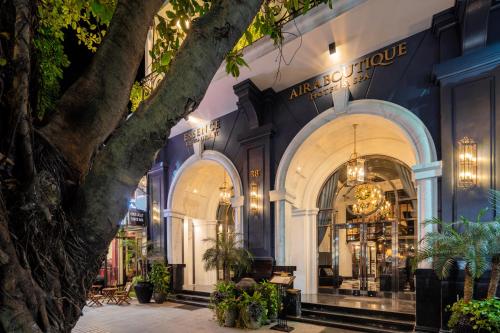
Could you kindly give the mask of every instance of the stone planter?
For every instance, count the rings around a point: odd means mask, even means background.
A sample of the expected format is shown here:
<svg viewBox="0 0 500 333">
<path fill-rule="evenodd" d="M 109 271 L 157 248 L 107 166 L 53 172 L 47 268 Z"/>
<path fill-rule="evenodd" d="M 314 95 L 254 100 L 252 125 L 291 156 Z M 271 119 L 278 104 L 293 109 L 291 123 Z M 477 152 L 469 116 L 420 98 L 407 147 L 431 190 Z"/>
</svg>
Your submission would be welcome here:
<svg viewBox="0 0 500 333">
<path fill-rule="evenodd" d="M 153 293 L 153 298 L 155 302 L 156 303 L 161 304 L 165 302 L 167 298 L 167 294 L 163 293 L 155 293 L 157 292 Z"/>
</svg>

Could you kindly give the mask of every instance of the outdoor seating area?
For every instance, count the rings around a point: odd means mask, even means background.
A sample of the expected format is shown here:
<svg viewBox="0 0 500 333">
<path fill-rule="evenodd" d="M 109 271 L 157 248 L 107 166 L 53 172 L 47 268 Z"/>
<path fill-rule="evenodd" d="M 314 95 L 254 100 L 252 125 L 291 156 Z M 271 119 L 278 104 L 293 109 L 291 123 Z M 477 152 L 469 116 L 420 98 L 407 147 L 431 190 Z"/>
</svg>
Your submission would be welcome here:
<svg viewBox="0 0 500 333">
<path fill-rule="evenodd" d="M 132 288 L 132 283 L 127 282 L 124 287 L 107 287 L 103 288 L 99 285 L 92 285 L 88 293 L 87 302 L 87 306 L 91 307 L 95 306 L 96 307 L 102 306 L 104 304 L 112 304 L 119 305 L 130 304 L 131 299 L 130 292 Z"/>
</svg>

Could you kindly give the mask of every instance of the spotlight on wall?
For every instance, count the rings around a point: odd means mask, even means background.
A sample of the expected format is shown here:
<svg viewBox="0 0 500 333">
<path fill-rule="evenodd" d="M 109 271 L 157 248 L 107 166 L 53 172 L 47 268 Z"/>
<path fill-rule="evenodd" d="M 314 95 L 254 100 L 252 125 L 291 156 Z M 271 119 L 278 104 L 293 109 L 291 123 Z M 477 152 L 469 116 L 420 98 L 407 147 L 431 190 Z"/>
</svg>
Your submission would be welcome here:
<svg viewBox="0 0 500 333">
<path fill-rule="evenodd" d="M 458 141 L 458 186 L 463 188 L 467 188 L 473 186 L 477 184 L 477 145 L 474 140 L 468 137 L 465 137 Z"/>
<path fill-rule="evenodd" d="M 258 210 L 258 185 L 254 182 L 250 184 L 250 210 L 252 213 L 256 213 Z"/>
<path fill-rule="evenodd" d="M 329 52 L 330 56 L 332 56 L 336 54 L 336 46 L 335 42 L 331 43 L 329 45 Z"/>
</svg>

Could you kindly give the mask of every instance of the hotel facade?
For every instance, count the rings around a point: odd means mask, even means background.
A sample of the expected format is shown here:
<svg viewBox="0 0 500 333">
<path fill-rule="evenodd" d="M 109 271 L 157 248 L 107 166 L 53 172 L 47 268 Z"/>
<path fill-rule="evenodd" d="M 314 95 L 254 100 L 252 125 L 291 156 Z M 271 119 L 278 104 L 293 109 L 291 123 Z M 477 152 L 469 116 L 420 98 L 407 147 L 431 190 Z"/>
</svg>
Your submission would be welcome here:
<svg viewBox="0 0 500 333">
<path fill-rule="evenodd" d="M 280 51 L 265 37 L 243 51 L 248 65 L 237 79 L 227 75 L 222 65 L 196 111 L 174 128 L 166 146 L 158 153 L 157 162 L 148 174 L 149 239 L 164 251 L 168 263 L 183 267 L 183 287 L 213 285 L 218 279 L 218 271 L 204 271 L 202 256 L 208 245 L 204 240 L 224 230 L 236 231 L 257 262 L 270 262 L 281 270 L 294 271 L 294 288 L 301 290 L 303 299 L 310 295 L 344 295 L 406 301 L 415 313 L 417 331 L 435 332 L 446 328 L 447 315 L 443 308 L 455 300 L 463 277 L 459 271 L 447 281 L 439 281 L 433 273 L 429 262 L 421 263 L 415 273 L 411 266 L 418 244 L 432 227 L 423 223 L 434 216 L 453 222 L 461 216 L 473 218 L 488 205 L 488 190 L 499 189 L 500 167 L 497 162 L 500 154 L 500 2 L 488 0 L 467 1 L 439 0 L 410 1 L 380 0 L 338 0 L 333 9 L 320 5 L 285 25 L 286 39 Z M 490 209 L 484 218 L 491 219 L 500 213 Z"/>
</svg>

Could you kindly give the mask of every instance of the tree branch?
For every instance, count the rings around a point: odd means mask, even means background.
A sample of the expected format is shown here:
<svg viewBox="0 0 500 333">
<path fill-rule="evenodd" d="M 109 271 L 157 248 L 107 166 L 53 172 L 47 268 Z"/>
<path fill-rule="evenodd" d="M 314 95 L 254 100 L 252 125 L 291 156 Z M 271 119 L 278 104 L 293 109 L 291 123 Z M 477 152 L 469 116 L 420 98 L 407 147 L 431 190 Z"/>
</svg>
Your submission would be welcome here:
<svg viewBox="0 0 500 333">
<path fill-rule="evenodd" d="M 8 102 L 11 106 L 11 123 L 14 124 L 13 129 L 13 137 L 15 142 L 10 143 L 11 147 L 16 146 L 15 159 L 17 172 L 20 176 L 20 180 L 27 186 L 31 185 L 33 181 L 35 172 L 32 143 L 32 134 L 31 121 L 29 109 L 29 85 L 31 60 L 30 56 L 31 40 L 31 21 L 30 0 L 16 0 L 13 2 L 15 10 L 15 25 L 14 29 L 15 37 L 12 60 L 16 70 L 16 73 L 13 78 L 11 91 L 9 95 Z M 10 155 L 10 148 L 6 155 Z"/>
<path fill-rule="evenodd" d="M 150 98 L 141 104 L 133 116 L 120 127 L 97 156 L 82 188 L 78 215 L 82 217 L 80 227 L 84 229 L 89 245 L 99 251 L 103 251 L 116 232 L 114 226 L 125 214 L 129 197 L 141 178 L 150 167 L 158 150 L 166 143 L 171 127 L 193 110 L 193 106 L 199 104 L 216 72 L 220 66 L 225 56 L 233 47 L 251 22 L 262 4 L 262 0 L 223 0 L 213 7 L 210 12 L 194 22 L 192 27 L 163 80 Z"/>
<path fill-rule="evenodd" d="M 64 155 L 68 163 L 83 175 L 88 170 L 91 158 L 97 149 L 117 126 L 126 114 L 131 88 L 135 78 L 137 69 L 144 55 L 144 48 L 148 31 L 153 21 L 153 17 L 160 10 L 163 0 L 119 0 L 109 28 L 109 31 L 87 71 L 67 90 L 58 103 L 56 113 L 49 123 L 41 130 L 41 134 Z"/>
</svg>

